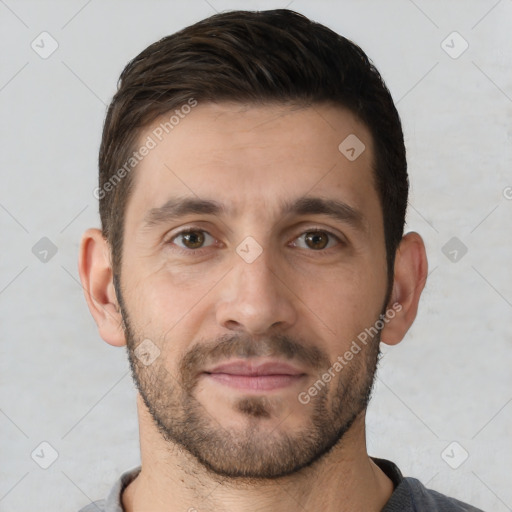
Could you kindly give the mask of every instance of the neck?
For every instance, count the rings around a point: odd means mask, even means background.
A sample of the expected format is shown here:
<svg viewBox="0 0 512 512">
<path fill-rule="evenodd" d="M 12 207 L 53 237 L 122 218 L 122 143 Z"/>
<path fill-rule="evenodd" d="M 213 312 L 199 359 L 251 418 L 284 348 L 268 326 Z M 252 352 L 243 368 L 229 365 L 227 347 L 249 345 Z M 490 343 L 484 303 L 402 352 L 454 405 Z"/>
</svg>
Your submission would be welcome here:
<svg viewBox="0 0 512 512">
<path fill-rule="evenodd" d="M 203 466 L 191 455 L 179 447 L 166 442 L 157 431 L 147 410 L 138 395 L 141 455 L 142 467 L 140 474 L 125 490 L 122 497 L 125 512 L 149 511 L 153 512 L 174 511 L 206 512 L 222 510 L 228 512 L 268 512 L 272 511 L 321 510 L 325 512 L 381 511 L 393 492 L 392 482 L 367 456 L 364 423 L 365 417 L 364 412 L 359 416 L 339 443 L 328 453 L 311 465 L 291 475 L 272 480 L 264 479 L 231 479 L 214 474 Z"/>
</svg>

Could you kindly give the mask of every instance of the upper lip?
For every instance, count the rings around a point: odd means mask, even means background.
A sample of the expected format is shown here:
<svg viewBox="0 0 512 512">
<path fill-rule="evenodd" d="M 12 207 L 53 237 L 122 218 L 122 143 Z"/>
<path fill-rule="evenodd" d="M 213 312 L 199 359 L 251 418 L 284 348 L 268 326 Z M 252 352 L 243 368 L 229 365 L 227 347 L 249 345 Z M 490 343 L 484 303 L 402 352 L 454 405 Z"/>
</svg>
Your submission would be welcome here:
<svg viewBox="0 0 512 512">
<path fill-rule="evenodd" d="M 248 360 L 237 360 L 220 364 L 205 371 L 205 373 L 224 373 L 234 375 L 258 376 L 267 375 L 301 375 L 305 373 L 290 364 L 278 361 L 261 361 L 257 362 Z"/>
</svg>

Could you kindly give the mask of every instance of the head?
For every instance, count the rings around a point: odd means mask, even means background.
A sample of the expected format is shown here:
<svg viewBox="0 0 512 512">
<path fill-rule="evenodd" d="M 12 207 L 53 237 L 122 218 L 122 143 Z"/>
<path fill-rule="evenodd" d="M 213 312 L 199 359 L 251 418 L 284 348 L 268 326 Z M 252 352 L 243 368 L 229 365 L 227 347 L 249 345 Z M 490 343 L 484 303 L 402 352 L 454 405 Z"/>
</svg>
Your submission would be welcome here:
<svg viewBox="0 0 512 512">
<path fill-rule="evenodd" d="M 397 344 L 413 322 L 427 269 L 423 242 L 415 232 L 403 237 L 408 190 L 406 156 L 400 120 L 390 94 L 376 68 L 358 46 L 324 26 L 286 9 L 260 12 L 237 11 L 218 14 L 152 44 L 125 67 L 105 121 L 99 159 L 99 189 L 102 231 L 89 230 L 82 242 L 80 271 L 89 304 L 104 339 L 117 346 L 126 343 L 134 380 L 157 429 L 167 442 L 179 444 L 211 471 L 231 477 L 272 478 L 289 474 L 314 463 L 336 446 L 367 408 L 378 360 L 380 340 Z M 268 372 L 259 377 L 234 375 L 237 363 L 251 374 Z M 235 364 L 229 371 L 218 366 L 230 362 Z"/>
</svg>

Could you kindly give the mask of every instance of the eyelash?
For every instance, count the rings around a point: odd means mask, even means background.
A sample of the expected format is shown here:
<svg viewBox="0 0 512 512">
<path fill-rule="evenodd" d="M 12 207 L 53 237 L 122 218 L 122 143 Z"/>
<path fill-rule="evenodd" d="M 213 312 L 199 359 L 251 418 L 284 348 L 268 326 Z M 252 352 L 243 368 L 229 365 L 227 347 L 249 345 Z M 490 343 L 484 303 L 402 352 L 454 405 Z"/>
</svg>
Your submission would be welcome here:
<svg viewBox="0 0 512 512">
<path fill-rule="evenodd" d="M 173 241 L 180 236 L 188 233 L 199 232 L 205 233 L 214 238 L 208 231 L 198 227 L 190 226 L 172 235 L 165 243 L 165 245 L 173 245 Z M 337 245 L 345 245 L 344 241 L 340 239 L 341 238 L 327 230 L 320 228 L 311 228 L 304 231 L 297 237 L 293 240 L 310 233 L 325 233 L 331 238 L 335 239 L 338 243 Z M 180 253 L 188 255 L 195 255 L 200 256 L 204 251 L 209 249 L 212 246 L 203 247 L 196 249 L 188 249 L 175 245 L 174 251 L 175 249 Z M 317 250 L 310 249 L 309 251 L 318 253 L 322 255 L 330 249 L 334 249 L 336 246 Z"/>
</svg>

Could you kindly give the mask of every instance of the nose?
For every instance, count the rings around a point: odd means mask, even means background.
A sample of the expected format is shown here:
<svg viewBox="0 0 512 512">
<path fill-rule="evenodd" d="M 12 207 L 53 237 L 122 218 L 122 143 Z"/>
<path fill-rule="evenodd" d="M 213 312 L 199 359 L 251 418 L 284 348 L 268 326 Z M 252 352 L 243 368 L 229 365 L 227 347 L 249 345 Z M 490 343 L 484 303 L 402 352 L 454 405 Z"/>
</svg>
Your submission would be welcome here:
<svg viewBox="0 0 512 512">
<path fill-rule="evenodd" d="M 220 300 L 217 305 L 216 313 L 218 325 L 230 330 L 242 330 L 254 335 L 264 334 L 273 329 L 286 330 L 296 322 L 297 314 L 295 305 L 297 300 L 291 288 L 290 277 L 278 271 L 276 265 L 270 265 L 272 257 L 265 249 L 258 258 L 250 263 L 235 255 L 235 266 L 223 281 Z"/>
</svg>

